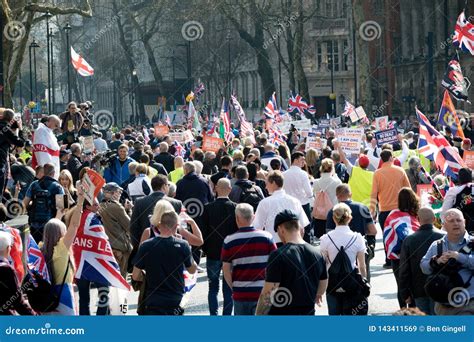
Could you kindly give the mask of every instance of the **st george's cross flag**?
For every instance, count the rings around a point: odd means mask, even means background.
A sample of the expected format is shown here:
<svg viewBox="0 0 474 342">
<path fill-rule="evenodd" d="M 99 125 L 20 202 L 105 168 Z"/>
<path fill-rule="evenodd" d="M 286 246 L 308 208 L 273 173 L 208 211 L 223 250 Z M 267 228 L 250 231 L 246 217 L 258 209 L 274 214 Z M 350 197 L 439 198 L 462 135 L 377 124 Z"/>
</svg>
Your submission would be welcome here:
<svg viewBox="0 0 474 342">
<path fill-rule="evenodd" d="M 403 240 L 410 234 L 418 230 L 420 225 L 417 219 L 405 212 L 396 209 L 391 212 L 387 218 L 383 230 L 383 237 L 388 259 L 392 260 L 396 260 L 400 259 L 401 248 Z"/>
<path fill-rule="evenodd" d="M 55 168 L 54 178 L 58 179 L 60 172 L 60 163 L 59 159 L 60 151 L 60 147 L 57 139 L 52 130 L 45 125 L 40 122 L 34 134 L 33 141 L 33 147 L 32 168 L 36 168 L 36 166 L 42 166 L 48 163 L 53 164 Z"/>
<path fill-rule="evenodd" d="M 80 75 L 85 77 L 92 76 L 94 73 L 94 69 L 85 61 L 83 57 L 74 50 L 72 46 L 71 47 L 71 61 L 74 68 L 78 73 Z"/>
<path fill-rule="evenodd" d="M 113 254 L 112 249 L 99 216 L 93 212 L 85 210 L 82 215 L 80 223 L 73 245 L 73 250 L 76 267 L 76 272 L 75 277 L 78 279 L 84 279 L 104 285 L 130 290 L 130 286 L 122 276 L 119 267 Z"/>
</svg>

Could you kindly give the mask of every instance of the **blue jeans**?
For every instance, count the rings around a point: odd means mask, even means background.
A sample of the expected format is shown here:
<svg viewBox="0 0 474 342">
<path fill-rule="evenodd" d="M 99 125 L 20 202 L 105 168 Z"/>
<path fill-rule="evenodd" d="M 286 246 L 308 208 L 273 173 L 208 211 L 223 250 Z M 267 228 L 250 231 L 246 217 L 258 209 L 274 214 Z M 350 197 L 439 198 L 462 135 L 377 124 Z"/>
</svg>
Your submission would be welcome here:
<svg viewBox="0 0 474 342">
<path fill-rule="evenodd" d="M 417 297 L 419 298 L 414 298 L 415 304 L 418 309 L 422 311 L 428 315 L 436 315 L 434 308 L 435 304 L 433 300 L 429 297 Z"/>
<path fill-rule="evenodd" d="M 218 315 L 218 301 L 219 285 L 220 277 L 222 266 L 222 262 L 218 260 L 207 259 L 206 265 L 209 284 L 208 300 L 210 315 Z M 231 288 L 226 283 L 225 279 L 223 279 L 222 282 L 224 302 L 223 315 L 231 315 L 233 307 L 232 292 Z"/>
<path fill-rule="evenodd" d="M 81 279 L 77 279 L 76 282 L 79 292 L 79 315 L 90 315 L 90 288 L 91 282 L 87 280 Z M 96 315 L 110 315 L 109 304 L 109 286 L 93 283 L 97 286 L 98 292 L 98 297 L 99 301 Z"/>
<path fill-rule="evenodd" d="M 257 306 L 257 302 L 256 302 L 233 301 L 234 309 L 234 314 L 235 316 L 240 315 L 255 315 L 256 307 Z"/>
</svg>

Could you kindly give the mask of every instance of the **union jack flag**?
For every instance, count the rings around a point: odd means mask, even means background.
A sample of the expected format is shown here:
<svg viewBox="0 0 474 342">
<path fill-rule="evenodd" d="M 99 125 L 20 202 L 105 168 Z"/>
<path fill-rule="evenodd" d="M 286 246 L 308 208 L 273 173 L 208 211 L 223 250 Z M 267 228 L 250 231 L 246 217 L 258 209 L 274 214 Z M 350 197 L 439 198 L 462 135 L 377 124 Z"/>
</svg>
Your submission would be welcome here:
<svg viewBox="0 0 474 342">
<path fill-rule="evenodd" d="M 166 114 L 165 121 L 167 125 L 171 127 L 172 126 L 170 118 L 168 114 Z"/>
<path fill-rule="evenodd" d="M 420 124 L 418 146 L 419 153 L 427 158 L 434 161 L 444 174 L 457 180 L 457 175 L 460 168 L 465 167 L 465 163 L 460 157 L 458 153 L 449 143 L 444 136 L 435 129 L 424 114 L 416 108 L 417 117 Z"/>
<path fill-rule="evenodd" d="M 277 104 L 276 97 L 276 93 L 274 92 L 270 98 L 265 108 L 264 109 L 264 115 L 266 119 L 272 119 L 277 121 L 279 117 L 279 110 Z"/>
<path fill-rule="evenodd" d="M 351 114 L 355 112 L 355 107 L 351 103 L 346 100 L 345 103 L 344 111 L 341 114 L 341 115 L 346 117 L 350 117 Z"/>
<path fill-rule="evenodd" d="M 274 145 L 277 146 L 286 143 L 287 137 L 287 136 L 282 133 L 281 130 L 277 129 L 274 129 L 270 127 L 269 132 L 269 142 Z"/>
<path fill-rule="evenodd" d="M 387 257 L 391 260 L 396 260 L 400 259 L 400 256 L 402 243 L 406 237 L 419 229 L 420 225 L 416 217 L 414 217 L 397 209 L 392 211 L 386 219 L 383 231 L 384 244 L 387 252 Z"/>
<path fill-rule="evenodd" d="M 78 279 L 84 279 L 95 282 L 99 284 L 107 285 L 127 290 L 130 290 L 130 286 L 120 273 L 119 267 L 113 254 L 112 249 L 99 216 L 90 211 L 85 210 L 82 215 L 80 224 L 73 245 L 73 251 L 76 264 L 76 273 L 75 277 Z"/>
<path fill-rule="evenodd" d="M 453 45 L 456 47 L 461 49 L 462 51 L 471 53 L 471 55 L 474 55 L 474 26 L 465 16 L 464 10 L 459 16 L 455 26 L 455 31 L 453 37 Z"/>
<path fill-rule="evenodd" d="M 308 105 L 308 104 L 303 98 L 303 97 L 298 94 L 294 95 L 292 92 L 288 101 L 288 112 L 293 114 L 298 113 L 299 113 L 302 118 L 305 118 L 305 114 L 309 114 L 314 115 L 316 112 L 316 108 L 313 106 Z"/>
<path fill-rule="evenodd" d="M 229 142 L 234 138 L 234 136 L 231 130 L 229 115 L 229 111 L 228 102 L 227 104 L 224 98 L 223 100 L 220 115 L 221 124 L 220 127 L 220 137 L 226 141 Z"/>
<path fill-rule="evenodd" d="M 177 141 L 175 140 L 173 144 L 174 144 L 175 148 L 175 156 L 180 156 L 184 158 L 186 151 L 184 147 Z"/>
<path fill-rule="evenodd" d="M 234 109 L 240 121 L 240 126 L 241 136 L 244 137 L 250 137 L 255 144 L 253 127 L 252 123 L 251 123 L 246 120 L 246 116 L 244 111 L 242 107 L 237 99 L 234 95 L 231 95 L 231 102 Z"/>
<path fill-rule="evenodd" d="M 205 90 L 205 87 L 203 83 L 201 82 L 200 81 L 194 91 L 194 94 L 196 98 L 203 94 Z"/>
<path fill-rule="evenodd" d="M 28 268 L 29 273 L 33 271 L 39 274 L 46 281 L 50 282 L 50 276 L 44 256 L 33 237 L 30 234 L 29 238 L 27 250 L 28 262 L 27 260 Z"/>
</svg>

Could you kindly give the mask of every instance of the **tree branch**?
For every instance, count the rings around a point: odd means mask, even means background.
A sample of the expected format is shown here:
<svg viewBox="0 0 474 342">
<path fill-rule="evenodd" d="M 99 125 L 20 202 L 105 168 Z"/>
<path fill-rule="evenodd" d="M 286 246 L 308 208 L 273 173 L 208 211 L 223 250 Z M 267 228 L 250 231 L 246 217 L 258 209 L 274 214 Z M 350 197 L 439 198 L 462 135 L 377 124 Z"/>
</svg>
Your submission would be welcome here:
<svg viewBox="0 0 474 342">
<path fill-rule="evenodd" d="M 76 14 L 86 17 L 92 17 L 92 9 L 89 0 L 85 0 L 85 9 L 81 9 L 76 7 L 72 7 L 64 8 L 58 6 L 45 4 L 31 3 L 27 4 L 24 8 L 25 11 L 28 11 L 40 13 L 50 13 L 53 15 Z"/>
</svg>

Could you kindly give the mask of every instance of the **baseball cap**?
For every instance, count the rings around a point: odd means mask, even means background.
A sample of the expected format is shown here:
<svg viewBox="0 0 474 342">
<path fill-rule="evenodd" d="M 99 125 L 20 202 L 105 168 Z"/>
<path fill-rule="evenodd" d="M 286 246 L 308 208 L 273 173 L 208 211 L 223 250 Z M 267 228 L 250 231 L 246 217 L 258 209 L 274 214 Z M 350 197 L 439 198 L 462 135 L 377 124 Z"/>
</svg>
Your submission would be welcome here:
<svg viewBox="0 0 474 342">
<path fill-rule="evenodd" d="M 362 153 L 359 157 L 359 166 L 363 168 L 367 168 L 369 166 L 370 162 L 370 161 L 367 155 L 363 154 Z"/>
<path fill-rule="evenodd" d="M 278 226 L 284 223 L 291 221 L 298 221 L 298 217 L 293 211 L 286 209 L 277 214 L 275 218 L 274 223 L 274 231 L 277 232 L 278 228 Z"/>
<path fill-rule="evenodd" d="M 103 191 L 106 192 L 114 192 L 118 190 L 123 190 L 117 183 L 113 182 L 109 182 L 103 187 Z"/>
</svg>

